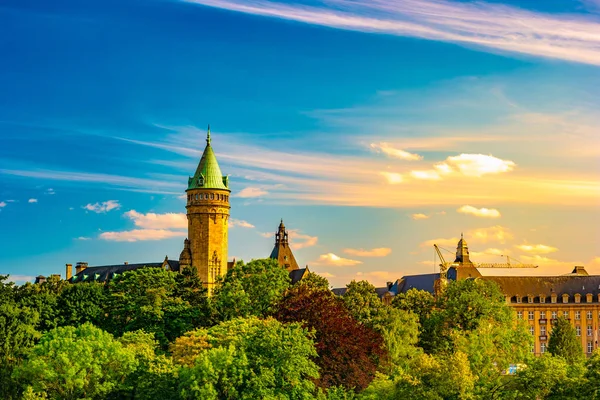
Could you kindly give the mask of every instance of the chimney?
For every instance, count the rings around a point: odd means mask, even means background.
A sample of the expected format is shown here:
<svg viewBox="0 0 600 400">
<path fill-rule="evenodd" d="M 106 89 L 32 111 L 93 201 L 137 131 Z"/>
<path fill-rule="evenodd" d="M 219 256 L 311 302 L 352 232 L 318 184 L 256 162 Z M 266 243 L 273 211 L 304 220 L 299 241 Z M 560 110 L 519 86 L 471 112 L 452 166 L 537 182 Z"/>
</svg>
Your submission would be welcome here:
<svg viewBox="0 0 600 400">
<path fill-rule="evenodd" d="M 69 280 L 72 276 L 72 264 L 68 264 L 67 262 L 66 267 L 66 280 Z"/>
<path fill-rule="evenodd" d="M 128 261 L 126 261 L 125 260 L 124 265 L 128 265 Z"/>
<path fill-rule="evenodd" d="M 59 274 L 51 274 L 50 279 L 51 277 L 52 281 L 56 282 L 61 280 L 61 275 Z"/>
<path fill-rule="evenodd" d="M 38 275 L 40 276 L 37 276 L 35 280 L 35 284 L 41 284 L 45 282 L 46 282 L 46 277 L 42 275 Z"/>
<path fill-rule="evenodd" d="M 77 262 L 76 267 L 76 274 L 78 274 L 84 270 L 88 267 L 88 263 L 86 262 Z"/>
</svg>

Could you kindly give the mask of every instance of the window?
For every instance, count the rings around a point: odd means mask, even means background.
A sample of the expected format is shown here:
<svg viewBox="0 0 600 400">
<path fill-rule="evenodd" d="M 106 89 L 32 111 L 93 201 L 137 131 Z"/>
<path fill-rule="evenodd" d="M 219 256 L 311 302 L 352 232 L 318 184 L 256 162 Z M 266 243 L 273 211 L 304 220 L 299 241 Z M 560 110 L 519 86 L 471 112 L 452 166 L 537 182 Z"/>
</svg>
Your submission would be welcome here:
<svg viewBox="0 0 600 400">
<path fill-rule="evenodd" d="M 534 326 L 529 325 L 531 326 L 529 326 L 529 331 L 531 335 L 534 335 L 535 331 L 534 330 Z"/>
<path fill-rule="evenodd" d="M 575 311 L 575 318 L 576 320 L 580 320 L 581 319 L 581 315 L 580 311 Z"/>
<path fill-rule="evenodd" d="M 538 298 L 540 299 L 540 303 L 545 303 L 546 297 L 542 295 Z"/>
<path fill-rule="evenodd" d="M 587 327 L 587 336 L 590 337 L 592 336 L 592 327 L 593 326 L 589 325 Z"/>
<path fill-rule="evenodd" d="M 540 334 L 541 336 L 545 336 L 546 334 L 546 326 L 542 325 L 541 327 L 540 325 Z"/>
<path fill-rule="evenodd" d="M 523 319 L 523 313 L 522 311 L 518 311 L 517 314 L 518 319 Z"/>
<path fill-rule="evenodd" d="M 552 311 L 552 319 L 557 319 L 557 311 Z"/>
<path fill-rule="evenodd" d="M 546 312 L 544 311 L 540 311 L 540 319 L 546 319 Z"/>
<path fill-rule="evenodd" d="M 563 311 L 563 317 L 567 319 L 569 318 L 569 312 L 567 311 Z"/>
<path fill-rule="evenodd" d="M 563 294 L 562 297 L 562 302 L 564 303 L 568 303 L 569 301 L 569 295 L 567 294 Z"/>
<path fill-rule="evenodd" d="M 210 195 L 210 199 L 213 200 L 214 200 L 214 193 L 211 193 Z"/>
<path fill-rule="evenodd" d="M 592 311 L 587 311 L 586 316 L 587 320 L 592 320 Z"/>
<path fill-rule="evenodd" d="M 551 299 L 551 303 L 556 303 L 557 301 L 557 299 L 556 294 L 552 294 Z"/>
<path fill-rule="evenodd" d="M 587 343 L 587 353 L 592 353 L 593 349 L 593 342 L 589 341 Z"/>
<path fill-rule="evenodd" d="M 546 352 L 546 343 L 541 343 L 540 345 L 540 349 L 542 354 Z"/>
<path fill-rule="evenodd" d="M 581 328 L 580 326 L 576 326 L 576 336 L 579 336 L 577 337 L 581 336 Z"/>
<path fill-rule="evenodd" d="M 516 296 L 516 301 L 517 303 L 521 303 L 521 297 L 520 296 Z"/>
<path fill-rule="evenodd" d="M 534 299 L 534 297 L 530 295 L 528 297 L 528 303 L 533 303 Z"/>
<path fill-rule="evenodd" d="M 528 319 L 530 320 L 534 320 L 534 313 L 533 311 L 529 311 L 528 314 Z"/>
<path fill-rule="evenodd" d="M 531 348 L 530 349 L 531 353 L 535 353 L 535 344 L 531 344 Z"/>
</svg>

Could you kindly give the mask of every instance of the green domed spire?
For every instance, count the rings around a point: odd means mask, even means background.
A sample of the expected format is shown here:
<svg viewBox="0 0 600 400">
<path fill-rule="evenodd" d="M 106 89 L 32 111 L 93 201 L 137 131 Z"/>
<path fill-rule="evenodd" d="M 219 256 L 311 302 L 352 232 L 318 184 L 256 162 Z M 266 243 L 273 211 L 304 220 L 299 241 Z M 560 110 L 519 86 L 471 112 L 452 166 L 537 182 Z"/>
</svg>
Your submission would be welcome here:
<svg viewBox="0 0 600 400">
<path fill-rule="evenodd" d="M 199 164 L 193 177 L 189 178 L 188 183 L 188 190 L 193 189 L 223 189 L 228 190 L 228 177 L 222 175 L 215 155 L 211 146 L 210 130 L 210 126 L 209 124 L 207 134 L 206 143 L 207 143 Z"/>
</svg>

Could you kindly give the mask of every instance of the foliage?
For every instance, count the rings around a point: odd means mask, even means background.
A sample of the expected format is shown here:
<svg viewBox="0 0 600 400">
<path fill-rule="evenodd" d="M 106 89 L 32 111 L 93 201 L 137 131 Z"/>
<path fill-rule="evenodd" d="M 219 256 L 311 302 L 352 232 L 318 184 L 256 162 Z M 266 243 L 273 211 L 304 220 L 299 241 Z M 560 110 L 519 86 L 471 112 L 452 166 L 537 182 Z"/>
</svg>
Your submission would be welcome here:
<svg viewBox="0 0 600 400">
<path fill-rule="evenodd" d="M 86 282 L 84 283 L 74 284 L 64 287 L 57 299 L 57 311 L 60 326 L 76 326 L 88 322 L 95 324 L 99 323 L 103 315 L 103 309 L 106 299 L 105 288 L 103 284 L 92 282 Z"/>
<path fill-rule="evenodd" d="M 137 364 L 134 354 L 127 349 L 111 335 L 87 323 L 77 327 L 60 327 L 52 330 L 43 335 L 39 343 L 34 346 L 28 359 L 15 369 L 14 376 L 22 380 L 33 389 L 34 393 L 46 393 L 50 399 L 76 399 L 81 398 L 100 399 L 117 389 L 119 385 L 127 375 L 135 370 Z"/>
<path fill-rule="evenodd" d="M 334 295 L 329 291 L 321 290 L 314 290 L 305 286 L 299 286 L 289 290 L 283 298 L 275 315 L 277 319 L 283 322 L 301 322 L 307 327 L 315 330 L 315 339 L 317 352 L 319 357 L 315 360 L 320 369 L 321 376 L 317 383 L 322 387 L 343 386 L 347 388 L 360 390 L 368 386 L 374 376 L 379 362 L 387 357 L 382 336 L 370 328 L 359 323 L 352 317 L 344 305 L 342 300 Z"/>
<path fill-rule="evenodd" d="M 59 315 L 59 309 L 57 304 L 59 295 L 65 287 L 69 286 L 68 282 L 61 280 L 56 276 L 51 276 L 44 282 L 40 284 L 32 284 L 29 282 L 19 287 L 16 287 L 15 294 L 15 298 L 21 307 L 27 307 L 37 312 L 39 317 L 36 329 L 42 332 L 45 332 L 58 326 L 60 320 Z"/>
<path fill-rule="evenodd" d="M 276 260 L 270 259 L 257 259 L 246 264 L 242 261 L 237 262 L 234 268 L 230 269 L 214 290 L 214 305 L 219 318 L 223 321 L 238 317 L 259 316 L 265 316 L 272 312 L 284 293 L 290 285 L 290 280 L 288 272 L 279 266 Z"/>
<path fill-rule="evenodd" d="M 108 287 L 108 298 L 106 310 L 107 315 L 102 324 L 105 329 L 118 336 L 126 332 L 142 329 L 153 334 L 163 348 L 185 332 L 199 326 L 202 319 L 202 309 L 195 307 L 188 301 L 177 295 L 181 293 L 177 279 L 177 273 L 158 268 L 143 268 L 133 271 L 127 272 L 113 280 Z"/>
<path fill-rule="evenodd" d="M 507 381 L 506 385 L 497 391 L 503 396 L 497 398 L 511 398 L 529 400 L 545 399 L 549 397 L 567 382 L 568 376 L 568 363 L 562 358 L 547 353 L 538 358 L 533 359 L 526 365 L 520 366 L 515 377 Z"/>
<path fill-rule="evenodd" d="M 169 350 L 175 363 L 183 366 L 192 367 L 200 354 L 207 350 L 210 346 L 208 342 L 208 338 L 205 330 L 200 329 L 188 332 L 176 339 L 174 343 L 170 345 Z"/>
<path fill-rule="evenodd" d="M 550 335 L 548 345 L 548 352 L 556 356 L 562 357 L 570 364 L 574 364 L 583 362 L 584 358 L 583 348 L 574 328 L 567 319 L 560 317 L 553 326 Z"/>
<path fill-rule="evenodd" d="M 311 272 L 310 271 L 307 275 L 297 282 L 294 286 L 306 285 L 314 289 L 328 290 L 330 287 L 329 281 L 324 277 L 318 274 Z"/>
<path fill-rule="evenodd" d="M 266 398 L 289 399 L 311 399 L 315 391 L 313 379 L 318 377 L 318 368 L 312 360 L 316 355 L 311 334 L 299 324 L 283 324 L 272 318 L 262 320 L 252 317 L 247 319 L 240 318 L 227 321 L 208 329 L 199 329 L 192 337 L 199 338 L 203 336 L 210 347 L 198 353 L 191 368 L 182 368 L 181 373 L 180 389 L 183 399 L 251 399 Z"/>
<path fill-rule="evenodd" d="M 384 306 L 381 300 L 378 296 L 373 285 L 366 281 L 356 281 L 354 280 L 347 285 L 347 290 L 342 298 L 345 305 L 353 317 L 360 322 L 369 326 L 373 326 L 373 321 L 376 317 L 378 313 Z"/>
<path fill-rule="evenodd" d="M 410 312 L 390 307 L 384 307 L 379 310 L 372 323 L 373 329 L 381 334 L 388 356 L 390 374 L 398 368 L 405 369 L 409 368 L 410 361 L 422 353 L 422 349 L 418 347 L 419 324 L 417 316 Z"/>
<path fill-rule="evenodd" d="M 428 319 L 435 305 L 435 298 L 431 293 L 424 290 L 418 290 L 413 288 L 404 293 L 398 293 L 394 298 L 392 302 L 392 306 L 399 309 L 412 312 L 418 316 L 420 324 L 423 325 L 424 321 Z"/>
<path fill-rule="evenodd" d="M 40 335 L 35 329 L 38 319 L 38 313 L 30 308 L 19 306 L 16 302 L 16 287 L 10 282 L 4 282 L 8 276 L 0 276 L 0 398 L 7 399 L 14 398 L 18 395 L 19 387 L 17 383 L 11 377 L 13 368 L 19 364 L 28 350 L 33 346 L 35 341 Z"/>
</svg>

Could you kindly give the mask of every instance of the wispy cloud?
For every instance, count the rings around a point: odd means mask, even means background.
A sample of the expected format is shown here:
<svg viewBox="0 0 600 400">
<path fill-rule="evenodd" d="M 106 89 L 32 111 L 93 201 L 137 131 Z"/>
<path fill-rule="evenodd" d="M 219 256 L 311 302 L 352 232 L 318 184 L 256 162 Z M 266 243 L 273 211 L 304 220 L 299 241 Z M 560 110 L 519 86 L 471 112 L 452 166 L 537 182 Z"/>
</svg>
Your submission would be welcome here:
<svg viewBox="0 0 600 400">
<path fill-rule="evenodd" d="M 430 218 L 430 216 L 422 213 L 414 213 L 416 214 L 412 214 L 411 217 L 414 220 L 422 220 Z"/>
<path fill-rule="evenodd" d="M 268 193 L 267 191 L 261 188 L 257 187 L 247 187 L 239 191 L 237 194 L 237 197 L 246 198 L 250 198 L 261 197 L 267 195 Z"/>
<path fill-rule="evenodd" d="M 514 236 L 509 228 L 498 225 L 492 227 L 472 229 L 465 233 L 464 238 L 469 244 L 474 243 L 478 244 L 492 242 L 503 244 L 514 239 Z M 460 238 L 456 237 L 451 238 L 441 238 L 428 240 L 421 243 L 421 247 L 428 247 L 433 246 L 434 243 L 442 246 L 456 246 Z"/>
<path fill-rule="evenodd" d="M 497 209 L 479 208 L 474 207 L 469 205 L 465 205 L 456 210 L 459 213 L 468 214 L 484 218 L 497 218 L 501 217 L 501 213 Z"/>
<path fill-rule="evenodd" d="M 527 253 L 534 254 L 545 254 L 552 253 L 557 251 L 559 250 L 555 247 L 549 246 L 541 244 L 532 245 L 526 244 L 522 244 L 524 245 L 518 245 L 514 247 L 518 248 L 518 249 Z"/>
<path fill-rule="evenodd" d="M 295 250 L 311 247 L 316 245 L 318 241 L 318 237 L 305 234 L 299 230 L 291 229 L 288 230 L 290 245 L 291 248 Z"/>
<path fill-rule="evenodd" d="M 92 239 L 89 237 L 79 236 L 81 237 L 77 237 L 76 240 L 83 241 L 87 241 Z"/>
<path fill-rule="evenodd" d="M 34 198 L 30 198 L 28 201 L 28 203 L 37 203 L 38 201 L 38 199 Z"/>
<path fill-rule="evenodd" d="M 0 208 L 2 208 L 6 206 L 7 204 L 6 202 L 2 201 L 0 203 Z"/>
<path fill-rule="evenodd" d="M 596 65 L 600 65 L 600 23 L 593 18 L 581 16 L 540 13 L 504 5 L 481 2 L 469 2 L 426 0 L 405 0 L 401 1 L 381 0 L 337 0 L 333 2 L 317 2 L 310 6 L 300 3 L 284 3 L 262 0 L 183 0 L 193 3 L 251 14 L 291 20 L 341 29 L 412 37 L 457 43 L 489 50 L 511 52 L 565 60 Z"/>
<path fill-rule="evenodd" d="M 247 221 L 230 218 L 228 223 L 228 227 L 231 228 L 237 227 L 246 228 L 254 228 L 255 226 Z"/>
<path fill-rule="evenodd" d="M 97 202 L 93 204 L 89 203 L 81 208 L 97 213 L 105 213 L 114 210 L 118 209 L 121 207 L 120 203 L 116 200 L 110 200 L 102 202 Z"/>
<path fill-rule="evenodd" d="M 318 260 L 311 262 L 310 265 L 323 266 L 334 266 L 338 267 L 345 266 L 353 266 L 357 265 L 362 264 L 362 261 L 355 260 L 343 258 L 333 253 L 329 253 L 320 255 Z"/>
<path fill-rule="evenodd" d="M 357 249 L 347 248 L 342 251 L 349 255 L 357 257 L 384 257 L 392 253 L 392 248 L 374 248 L 369 250 L 361 249 Z"/>
<path fill-rule="evenodd" d="M 378 152 L 382 152 L 388 156 L 393 158 L 405 160 L 420 160 L 423 158 L 420 154 L 411 153 L 401 149 L 397 148 L 390 144 L 383 142 L 378 143 L 371 143 L 370 146 L 373 149 Z"/>
<path fill-rule="evenodd" d="M 188 225 L 187 217 L 185 213 L 163 213 L 165 214 L 149 213 L 144 214 L 133 210 L 131 210 L 124 213 L 124 216 L 132 220 L 135 226 L 146 229 L 186 229 Z"/>
<path fill-rule="evenodd" d="M 161 240 L 176 237 L 183 237 L 187 235 L 187 233 L 182 231 L 174 231 L 163 229 L 134 229 L 136 230 L 104 232 L 99 235 L 99 238 L 104 240 L 111 241 L 125 242 L 148 241 Z"/>
<path fill-rule="evenodd" d="M 7 281 L 9 282 L 13 282 L 18 284 L 21 283 L 29 282 L 33 282 L 35 278 L 34 276 L 22 275 L 9 275 Z"/>
</svg>

